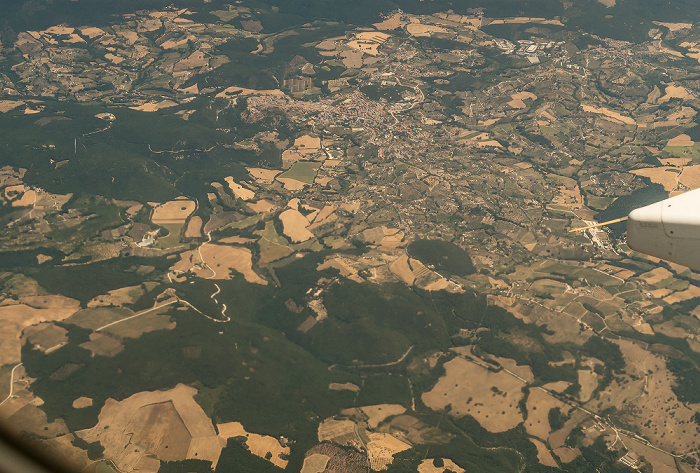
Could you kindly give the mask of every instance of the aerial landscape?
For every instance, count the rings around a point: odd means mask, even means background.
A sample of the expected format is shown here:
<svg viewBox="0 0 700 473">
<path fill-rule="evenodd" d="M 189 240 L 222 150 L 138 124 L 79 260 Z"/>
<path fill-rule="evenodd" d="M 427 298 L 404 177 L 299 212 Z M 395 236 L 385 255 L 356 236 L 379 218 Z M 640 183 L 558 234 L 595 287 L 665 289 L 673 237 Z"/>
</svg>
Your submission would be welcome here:
<svg viewBox="0 0 700 473">
<path fill-rule="evenodd" d="M 0 422 L 36 450 L 89 473 L 222 472 L 603 472 L 688 473 L 700 471 L 700 273 L 633 251 L 626 244 L 624 222 L 573 234 L 570 229 L 625 216 L 635 208 L 700 187 L 700 9 L 688 0 L 489 1 L 405 0 L 342 2 L 335 0 L 134 0 L 108 3 L 97 0 L 0 0 L 0 109 Z"/>
</svg>

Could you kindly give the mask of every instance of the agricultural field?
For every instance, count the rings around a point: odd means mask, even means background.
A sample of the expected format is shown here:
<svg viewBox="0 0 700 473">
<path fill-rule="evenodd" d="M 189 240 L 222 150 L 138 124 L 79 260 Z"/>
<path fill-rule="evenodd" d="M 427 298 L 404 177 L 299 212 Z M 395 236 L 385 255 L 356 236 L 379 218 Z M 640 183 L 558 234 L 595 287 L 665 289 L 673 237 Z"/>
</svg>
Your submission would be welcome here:
<svg viewBox="0 0 700 473">
<path fill-rule="evenodd" d="M 624 223 L 572 233 L 568 230 L 622 217 L 635 208 L 700 187 L 699 13 L 678 0 L 654 9 L 647 0 L 591 2 L 360 2 L 247 1 L 0 2 L 4 16 L 0 36 L 0 411 L 0 420 L 48 451 L 61 452 L 85 472 L 431 472 L 657 471 L 684 473 L 698 471 L 700 430 L 700 278 L 690 269 L 633 252 L 626 244 Z"/>
</svg>

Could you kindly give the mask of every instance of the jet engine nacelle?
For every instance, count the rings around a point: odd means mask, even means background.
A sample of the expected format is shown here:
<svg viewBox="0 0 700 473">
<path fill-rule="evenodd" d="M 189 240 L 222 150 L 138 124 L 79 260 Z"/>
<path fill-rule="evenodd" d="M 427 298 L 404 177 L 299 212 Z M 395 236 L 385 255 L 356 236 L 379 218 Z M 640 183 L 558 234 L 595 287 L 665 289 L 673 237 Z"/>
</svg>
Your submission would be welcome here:
<svg viewBox="0 0 700 473">
<path fill-rule="evenodd" d="M 627 243 L 630 248 L 637 251 L 686 266 L 694 270 L 700 270 L 700 188 L 635 210 L 630 213 L 627 222 Z"/>
</svg>

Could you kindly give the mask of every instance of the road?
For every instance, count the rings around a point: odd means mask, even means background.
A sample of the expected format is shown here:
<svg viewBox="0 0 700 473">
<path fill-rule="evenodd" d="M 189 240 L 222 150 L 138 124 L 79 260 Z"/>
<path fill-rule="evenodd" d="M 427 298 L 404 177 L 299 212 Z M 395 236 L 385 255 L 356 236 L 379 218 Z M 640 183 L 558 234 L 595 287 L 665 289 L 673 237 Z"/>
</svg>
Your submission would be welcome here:
<svg viewBox="0 0 700 473">
<path fill-rule="evenodd" d="M 168 302 L 143 311 L 137 313 L 119 320 L 107 324 L 95 329 L 94 331 L 98 332 L 104 329 L 117 324 L 143 315 L 166 306 L 171 305 L 180 301 L 177 297 Z"/>
<path fill-rule="evenodd" d="M 21 362 L 13 367 L 10 378 L 10 392 L 8 395 L 0 404 L 1 405 L 3 404 L 12 397 L 13 393 L 14 377 L 15 370 L 23 364 Z"/>
<path fill-rule="evenodd" d="M 595 420 L 611 430 L 616 434 L 616 442 L 618 438 L 622 444 L 626 447 L 620 436 L 620 435 L 637 440 L 638 442 L 642 443 L 651 448 L 674 458 L 682 458 L 686 455 L 680 455 L 672 453 L 654 445 L 648 440 L 631 431 L 615 426 L 609 418 L 604 418 L 598 414 L 577 404 L 573 403 L 554 392 L 540 386 L 536 388 L 546 393 L 552 397 L 568 405 L 573 408 L 581 411 L 594 418 Z M 465 360 L 487 369 L 494 367 L 488 364 L 472 352 L 472 355 L 481 361 L 483 364 L 462 355 L 457 355 Z M 529 384 L 526 380 L 501 365 L 502 371 L 517 379 L 525 384 Z"/>
</svg>

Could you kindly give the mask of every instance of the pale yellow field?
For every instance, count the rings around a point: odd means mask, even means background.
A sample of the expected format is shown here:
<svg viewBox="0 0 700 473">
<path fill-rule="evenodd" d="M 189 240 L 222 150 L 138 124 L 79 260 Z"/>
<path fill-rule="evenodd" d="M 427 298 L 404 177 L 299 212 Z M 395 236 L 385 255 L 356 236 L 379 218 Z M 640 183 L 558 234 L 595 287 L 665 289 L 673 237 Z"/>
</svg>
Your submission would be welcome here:
<svg viewBox="0 0 700 473">
<path fill-rule="evenodd" d="M 263 199 L 256 202 L 249 202 L 246 206 L 256 213 L 266 213 L 272 211 L 277 207 L 272 203 L 267 200 Z"/>
<path fill-rule="evenodd" d="M 555 468 L 558 468 L 558 464 L 547 447 L 542 441 L 532 438 L 528 439 L 536 446 L 538 454 L 538 459 L 541 464 Z"/>
<path fill-rule="evenodd" d="M 662 165 L 667 166 L 678 167 L 682 167 L 688 164 L 691 160 L 691 158 L 670 158 L 656 157 L 661 163 Z"/>
<path fill-rule="evenodd" d="M 355 384 L 348 382 L 344 383 L 331 383 L 329 386 L 329 390 L 338 391 L 346 390 L 356 392 L 357 392 L 361 389 L 356 385 Z"/>
<path fill-rule="evenodd" d="M 318 436 L 319 442 L 322 442 L 335 439 L 335 438 L 349 435 L 354 437 L 355 433 L 355 423 L 349 420 L 337 420 L 329 417 L 319 424 L 318 431 Z"/>
<path fill-rule="evenodd" d="M 625 399 L 629 414 L 626 419 L 637 429 L 639 433 L 660 448 L 672 451 L 689 451 L 697 449 L 700 444 L 700 427 L 691 420 L 697 411 L 697 404 L 687 404 L 679 402 L 673 390 L 675 383 L 675 376 L 666 368 L 666 361 L 663 356 L 657 355 L 630 341 L 619 340 L 615 342 L 620 347 L 626 363 L 625 372 L 637 378 L 623 384 L 614 382 L 596 398 L 601 401 L 600 410 L 610 406 L 619 406 Z"/>
<path fill-rule="evenodd" d="M 546 441 L 551 431 L 551 427 L 549 423 L 548 416 L 550 409 L 557 407 L 565 414 L 571 409 L 568 406 L 542 390 L 535 388 L 531 388 L 527 401 L 527 408 L 528 416 L 525 422 L 525 427 L 528 434 Z"/>
<path fill-rule="evenodd" d="M 372 24 L 377 30 L 386 30 L 390 31 L 402 27 L 408 23 L 402 20 L 400 13 L 394 13 L 391 17 L 387 18 L 381 22 Z"/>
<path fill-rule="evenodd" d="M 307 228 L 310 224 L 307 218 L 298 211 L 293 209 L 287 209 L 278 216 L 283 225 L 283 233 L 294 243 L 301 243 L 315 237 Z"/>
<path fill-rule="evenodd" d="M 157 205 L 153 210 L 153 214 L 151 219 L 154 224 L 164 224 L 168 223 L 183 224 L 187 218 L 196 208 L 196 203 L 191 200 L 184 199 L 180 200 L 167 201 L 166 203 Z"/>
<path fill-rule="evenodd" d="M 679 179 L 685 186 L 692 190 L 695 189 L 700 188 L 700 165 L 693 165 L 684 167 Z"/>
<path fill-rule="evenodd" d="M 691 285 L 687 289 L 683 291 L 679 291 L 667 296 L 663 300 L 668 304 L 672 304 L 680 302 L 691 299 L 696 297 L 700 297 L 700 289 L 696 286 Z"/>
<path fill-rule="evenodd" d="M 691 139 L 689 135 L 685 134 L 681 134 L 671 139 L 667 142 L 667 146 L 676 147 L 688 147 L 693 146 L 695 142 Z"/>
<path fill-rule="evenodd" d="M 285 189 L 291 191 L 296 191 L 304 189 L 304 187 L 309 186 L 309 184 L 290 178 L 284 178 L 278 177 L 277 180 L 282 183 Z"/>
<path fill-rule="evenodd" d="M 225 98 L 233 96 L 261 95 L 284 95 L 284 92 L 278 89 L 266 90 L 258 90 L 250 89 L 234 86 L 228 88 L 216 95 L 217 98 Z"/>
<path fill-rule="evenodd" d="M 104 448 L 104 456 L 110 458 L 121 471 L 130 471 L 145 457 L 152 455 L 162 461 L 173 461 L 189 459 L 209 460 L 216 466 L 222 446 L 211 421 L 193 398 L 197 391 L 193 388 L 180 384 L 168 391 L 143 392 L 135 394 L 122 401 L 107 400 L 98 417 L 98 423 L 93 428 L 77 432 L 78 436 L 89 442 L 99 442 Z"/>
<path fill-rule="evenodd" d="M 379 433 L 373 432 L 368 435 L 370 441 L 367 445 L 367 452 L 369 459 L 370 465 L 373 470 L 385 470 L 393 461 L 394 455 L 410 448 L 410 445 L 387 433 Z"/>
<path fill-rule="evenodd" d="M 87 37 L 91 39 L 105 34 L 103 30 L 99 28 L 95 27 L 82 27 L 84 28 L 79 28 L 79 30 L 82 35 Z"/>
<path fill-rule="evenodd" d="M 407 32 L 411 35 L 417 37 L 423 37 L 430 36 L 435 33 L 449 33 L 449 31 L 444 28 L 438 26 L 432 25 L 427 25 L 419 23 L 411 23 L 406 26 Z"/>
<path fill-rule="evenodd" d="M 672 98 L 680 98 L 684 99 L 690 96 L 689 92 L 683 87 L 668 85 L 665 90 L 665 95 L 659 99 L 659 102 L 663 102 L 667 101 Z"/>
<path fill-rule="evenodd" d="M 376 44 L 367 45 L 366 43 L 359 43 L 356 41 L 348 43 L 348 46 L 353 48 L 353 51 L 343 51 L 340 55 L 344 66 L 349 69 L 357 69 L 362 67 L 362 62 L 363 52 L 366 52 L 371 55 L 376 55 L 378 51 L 372 51 L 372 49 L 376 49 Z"/>
<path fill-rule="evenodd" d="M 154 112 L 166 108 L 167 108 L 179 105 L 175 102 L 170 100 L 164 100 L 158 103 L 148 102 L 143 104 L 139 106 L 134 106 L 128 108 L 141 111 L 148 112 Z"/>
<path fill-rule="evenodd" d="M 647 177 L 653 182 L 662 185 L 666 191 L 671 191 L 677 187 L 679 177 L 678 168 L 664 166 L 660 167 L 638 169 L 630 171 L 632 174 Z"/>
<path fill-rule="evenodd" d="M 650 285 L 654 285 L 663 280 L 674 275 L 670 271 L 665 268 L 661 267 L 656 268 L 640 275 L 640 279 L 642 279 Z"/>
<path fill-rule="evenodd" d="M 300 151 L 306 150 L 315 152 L 319 150 L 321 146 L 321 141 L 319 137 L 315 137 L 310 135 L 303 135 L 297 138 L 296 138 L 293 146 Z"/>
<path fill-rule="evenodd" d="M 337 206 L 333 205 L 325 205 L 321 210 L 317 212 L 311 224 L 307 229 L 312 230 L 326 224 L 330 223 L 334 221 L 338 218 L 335 212 Z"/>
<path fill-rule="evenodd" d="M 41 323 L 27 328 L 23 332 L 23 338 L 33 345 L 35 349 L 38 349 L 44 353 L 48 353 L 68 343 L 67 330 L 52 323 Z"/>
<path fill-rule="evenodd" d="M 13 201 L 11 205 L 14 207 L 27 207 L 32 205 L 35 203 L 37 195 L 36 190 L 30 189 L 23 193 L 20 199 Z"/>
<path fill-rule="evenodd" d="M 246 437 L 246 445 L 251 453 L 267 460 L 282 469 L 286 468 L 288 461 L 286 458 L 290 455 L 290 447 L 282 447 L 278 440 L 273 437 L 247 432 L 240 422 L 231 422 L 223 424 L 217 424 L 217 428 L 219 432 L 219 436 L 224 439 L 236 437 Z M 270 459 L 266 458 L 267 454 L 271 454 Z"/>
<path fill-rule="evenodd" d="M 24 329 L 40 322 L 59 321 L 65 320 L 80 309 L 79 301 L 62 296 L 55 296 L 29 296 L 20 298 L 19 301 L 9 300 L 2 301 L 6 305 L 0 306 L 0 365 L 20 363 L 21 359 L 21 346 L 20 337 Z"/>
<path fill-rule="evenodd" d="M 620 122 L 626 124 L 636 125 L 636 121 L 632 118 L 611 110 L 601 107 L 596 107 L 589 105 L 582 105 L 581 106 L 584 111 L 602 115 L 615 121 Z"/>
<path fill-rule="evenodd" d="M 443 458 L 443 467 L 438 468 L 433 465 L 433 458 L 424 459 L 418 467 L 417 469 L 418 473 L 443 473 L 448 470 L 455 473 L 464 473 L 466 470 L 460 467 L 451 460 L 452 459 Z"/>
<path fill-rule="evenodd" d="M 342 276 L 359 283 L 361 283 L 365 280 L 358 275 L 358 270 L 353 267 L 341 256 L 335 257 L 329 257 L 321 264 L 317 268 L 319 271 L 330 268 L 334 268 L 339 270 L 341 275 Z"/>
<path fill-rule="evenodd" d="M 581 386 L 581 389 L 579 394 L 579 398 L 582 402 L 586 402 L 590 399 L 593 392 L 598 386 L 598 382 L 597 375 L 593 371 L 589 370 L 578 370 L 578 381 Z"/>
<path fill-rule="evenodd" d="M 257 182 L 262 183 L 272 183 L 277 175 L 281 173 L 281 170 L 275 170 L 259 168 L 246 168 L 249 173 Z"/>
<path fill-rule="evenodd" d="M 522 390 L 523 383 L 504 372 L 495 373 L 459 357 L 444 364 L 446 374 L 440 378 L 438 382 L 432 390 L 423 394 L 422 399 L 427 406 L 434 410 L 444 409 L 447 405 L 451 406 L 450 415 L 458 417 L 468 414 L 475 418 L 483 427 L 491 432 L 503 432 L 516 426 L 524 420 L 518 408 L 518 403 L 523 396 Z M 498 393 L 491 389 L 496 388 Z"/>
<path fill-rule="evenodd" d="M 500 365 L 524 379 L 528 382 L 532 383 L 535 379 L 531 369 L 529 365 L 518 365 L 516 361 L 512 359 L 508 358 L 500 357 L 493 357 Z M 463 354 L 469 355 L 469 349 Z M 458 351 L 456 347 L 453 351 Z"/>
<path fill-rule="evenodd" d="M 415 278 L 413 271 L 408 263 L 409 259 L 408 255 L 404 253 L 400 256 L 393 262 L 389 266 L 390 271 L 398 277 L 403 282 L 408 285 L 413 285 Z"/>
<path fill-rule="evenodd" d="M 380 44 L 374 42 L 370 42 L 355 40 L 348 42 L 347 46 L 356 50 L 362 53 L 367 54 L 371 56 L 377 56 L 379 52 L 378 49 Z M 362 63 L 358 64 L 354 65 L 354 67 L 360 67 Z"/>
<path fill-rule="evenodd" d="M 534 100 L 538 97 L 534 94 L 529 92 L 519 92 L 511 95 L 512 100 L 507 104 L 513 108 L 521 109 L 526 108 L 525 100 L 529 99 Z"/>
<path fill-rule="evenodd" d="M 231 273 L 232 269 L 242 274 L 248 282 L 266 285 L 267 281 L 259 276 L 252 268 L 252 254 L 250 250 L 244 247 L 238 247 L 214 244 L 205 244 L 200 247 L 199 251 L 193 250 L 180 254 L 181 260 L 170 269 L 177 272 L 194 271 L 198 276 L 213 279 L 232 279 Z M 207 268 L 201 267 L 203 262 Z"/>
<path fill-rule="evenodd" d="M 671 31 L 677 31 L 683 29 L 688 29 L 692 28 L 693 24 L 691 23 L 675 23 L 665 22 L 653 21 L 653 23 L 662 26 L 666 27 Z"/>
<path fill-rule="evenodd" d="M 234 181 L 232 176 L 224 178 L 233 193 L 237 198 L 241 198 L 242 200 L 247 201 L 251 200 L 255 198 L 255 192 L 242 186 Z"/>
<path fill-rule="evenodd" d="M 168 40 L 164 42 L 160 45 L 161 47 L 162 48 L 166 50 L 176 48 L 183 45 L 187 44 L 190 38 L 183 38 L 179 40 Z"/>
<path fill-rule="evenodd" d="M 203 223 L 201 217 L 197 216 L 193 216 L 189 221 L 185 233 L 185 238 L 198 238 L 202 236 L 202 231 L 201 231 Z"/>
<path fill-rule="evenodd" d="M 140 286 L 131 286 L 113 290 L 103 295 L 97 296 L 88 302 L 87 308 L 103 306 L 124 306 L 122 305 L 136 302 L 145 292 L 144 287 Z"/>
<path fill-rule="evenodd" d="M 0 112 L 5 113 L 6 113 L 20 106 L 25 104 L 25 102 L 23 101 L 7 100 L 4 100 L 0 101 Z"/>
<path fill-rule="evenodd" d="M 242 245 L 248 243 L 252 243 L 256 241 L 255 239 L 238 236 L 231 236 L 233 237 L 228 237 L 217 240 L 221 243 L 233 244 Z"/>
<path fill-rule="evenodd" d="M 550 24 L 560 26 L 565 26 L 558 20 L 551 20 L 543 18 L 531 17 L 512 17 L 514 18 L 497 19 L 493 20 L 490 24 L 514 24 L 531 23 Z"/>
<path fill-rule="evenodd" d="M 92 399 L 87 397 L 81 396 L 73 401 L 72 406 L 73 408 L 78 409 L 89 407 L 93 405 L 93 401 Z"/>
<path fill-rule="evenodd" d="M 304 158 L 302 155 L 296 151 L 291 149 L 286 149 L 288 150 L 283 151 L 282 155 L 283 167 L 286 169 L 290 167 L 294 163 Z"/>
<path fill-rule="evenodd" d="M 73 443 L 75 436 L 69 433 L 50 439 L 44 440 L 48 447 L 62 456 L 73 466 L 79 469 L 82 468 L 84 469 L 79 471 L 85 471 L 84 468 L 88 466 L 91 462 L 87 455 L 86 450 L 76 447 Z"/>
<path fill-rule="evenodd" d="M 331 458 L 327 455 L 315 453 L 310 455 L 305 458 L 302 468 L 301 473 L 323 473 L 326 469 L 328 463 Z"/>
<path fill-rule="evenodd" d="M 379 43 L 382 43 L 391 37 L 389 34 L 378 32 L 361 32 L 356 34 L 356 38 L 361 41 L 371 41 Z"/>
<path fill-rule="evenodd" d="M 358 408 L 368 417 L 367 424 L 370 429 L 374 429 L 383 421 L 389 417 L 403 414 L 406 410 L 403 406 L 396 404 L 382 404 L 380 405 L 366 406 Z"/>
</svg>

